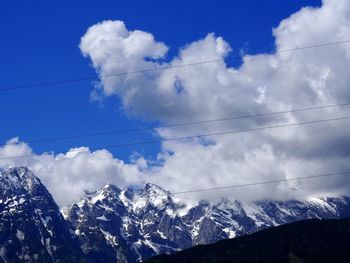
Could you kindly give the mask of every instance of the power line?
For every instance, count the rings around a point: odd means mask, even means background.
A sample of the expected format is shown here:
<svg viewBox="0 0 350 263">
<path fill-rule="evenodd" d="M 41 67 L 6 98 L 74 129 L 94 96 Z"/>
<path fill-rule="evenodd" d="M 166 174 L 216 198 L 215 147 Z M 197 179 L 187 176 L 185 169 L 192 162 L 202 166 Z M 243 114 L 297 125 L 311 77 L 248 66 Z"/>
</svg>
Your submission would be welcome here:
<svg viewBox="0 0 350 263">
<path fill-rule="evenodd" d="M 15 86 L 6 88 L 1 88 L 0 92 L 4 92 L 9 91 L 24 89 L 35 88 L 46 86 L 51 86 L 79 82 L 91 80 L 95 80 L 113 77 L 125 76 L 127 75 L 138 74 L 157 71 L 186 67 L 213 63 L 224 62 L 226 59 L 215 59 L 211 60 L 201 61 L 185 64 L 176 65 L 168 66 L 163 66 L 155 68 L 145 69 L 127 72 L 122 72 L 111 74 L 99 76 L 90 76 L 79 78 L 70 79 L 53 81 L 43 82 L 31 84 Z M 292 48 L 288 49 L 280 50 L 275 51 L 275 54 L 303 50 L 307 49 L 324 47 L 329 46 L 341 44 L 350 43 L 350 40 L 343 40 L 345 41 L 340 41 L 317 44 L 306 46 Z M 229 56 L 226 60 L 242 59 L 242 56 Z"/>
<path fill-rule="evenodd" d="M 171 194 L 175 195 L 191 193 L 201 192 L 219 190 L 230 189 L 244 187 L 269 184 L 299 180 L 310 179 L 322 177 L 326 177 L 338 175 L 350 174 L 350 171 L 346 171 L 344 172 L 332 173 L 315 175 L 302 177 L 298 177 L 283 179 L 257 182 L 251 183 L 234 185 L 217 187 L 207 188 L 192 190 L 177 192 L 172 192 Z"/>
<path fill-rule="evenodd" d="M 329 43 L 316 44 L 308 46 L 297 47 L 289 49 L 280 50 L 275 52 L 276 53 L 290 52 L 292 51 L 303 50 L 313 48 L 323 47 L 328 46 L 340 44 L 349 43 L 350 41 L 350 40 L 343 40 L 345 41 L 328 42 Z"/>
<path fill-rule="evenodd" d="M 178 123 L 167 125 L 153 127 L 143 128 L 128 129 L 122 130 L 110 131 L 91 133 L 75 135 L 64 136 L 47 138 L 41 139 L 27 140 L 26 143 L 34 143 L 54 141 L 59 141 L 63 140 L 83 138 L 100 136 L 107 135 L 119 134 L 144 131 L 155 130 L 165 128 L 169 128 L 186 126 L 202 124 L 217 122 L 233 120 L 240 119 L 244 119 L 258 117 L 262 117 L 281 114 L 300 112 L 321 109 L 348 106 L 350 105 L 350 102 L 346 102 L 344 103 L 323 105 L 312 107 L 304 108 L 300 108 L 289 110 L 272 112 L 268 112 L 257 114 L 244 115 L 222 118 L 205 120 L 188 122 Z M 5 144 L 7 145 L 16 144 L 15 142 L 13 143 Z M 0 144 L 0 147 L 5 146 Z"/>
<path fill-rule="evenodd" d="M 234 130 L 221 132 L 204 134 L 188 136 L 163 139 L 152 140 L 135 142 L 127 143 L 123 144 L 107 145 L 96 147 L 91 147 L 90 150 L 95 151 L 101 149 L 101 148 L 106 149 L 119 148 L 132 146 L 150 144 L 182 140 L 201 138 L 230 134 L 250 132 L 254 131 L 274 129 L 276 128 L 289 127 L 306 125 L 313 124 L 328 122 L 333 121 L 337 121 L 350 119 L 350 116 L 343 117 L 327 119 L 302 122 L 294 123 L 278 125 L 267 126 L 240 130 Z M 1 157 L 0 160 L 23 158 L 36 156 L 36 154 L 30 154 L 26 155 L 14 156 L 5 157 Z M 70 152 L 80 152 L 79 148 L 75 150 L 74 149 Z"/>
</svg>

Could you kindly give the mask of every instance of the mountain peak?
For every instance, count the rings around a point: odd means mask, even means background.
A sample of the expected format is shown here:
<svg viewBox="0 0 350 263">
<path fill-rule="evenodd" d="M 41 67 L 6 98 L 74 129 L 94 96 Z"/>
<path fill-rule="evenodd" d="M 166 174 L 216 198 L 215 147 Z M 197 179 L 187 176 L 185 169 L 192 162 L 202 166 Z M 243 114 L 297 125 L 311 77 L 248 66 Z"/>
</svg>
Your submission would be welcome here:
<svg viewBox="0 0 350 263">
<path fill-rule="evenodd" d="M 11 167 L 4 171 L 0 172 L 0 182 L 1 188 L 6 189 L 12 191 L 16 189 L 18 190 L 20 189 L 31 192 L 42 185 L 38 177 L 35 176 L 28 168 L 24 167 Z"/>
<path fill-rule="evenodd" d="M 0 214 L 1 236 L 0 245 L 1 249 L 0 254 L 1 262 L 20 262 L 24 261 L 33 262 L 76 262 L 77 259 L 85 256 L 69 231 L 69 225 L 63 218 L 54 200 L 43 184 L 40 181 L 28 168 L 22 167 L 12 167 L 0 173 Z"/>
<path fill-rule="evenodd" d="M 115 185 L 108 183 L 110 184 L 107 184 L 98 190 L 89 194 L 86 196 L 89 201 L 93 204 L 94 204 L 98 201 L 102 201 L 108 199 L 106 200 L 113 199 L 118 199 L 119 201 L 118 195 L 120 194 L 121 190 L 117 187 Z"/>
<path fill-rule="evenodd" d="M 37 179 L 37 177 L 26 167 L 18 166 L 20 167 L 11 167 L 1 172 L 0 171 L 0 176 L 2 177 L 4 176 L 10 179 L 11 178 L 15 178 L 22 179 L 26 177 L 28 178 Z"/>
<path fill-rule="evenodd" d="M 224 197 L 223 196 L 215 205 L 214 203 L 214 207 L 225 210 L 226 209 L 235 209 L 239 210 L 242 209 L 242 205 L 239 201 L 235 200 L 229 200 L 228 198 Z"/>
<path fill-rule="evenodd" d="M 11 173 L 11 174 L 15 173 L 19 176 L 23 176 L 25 173 L 29 172 L 29 169 L 26 167 L 20 166 L 16 167 L 18 166 L 12 166 L 14 167 L 10 167 L 6 170 L 4 171 L 7 173 Z"/>
<path fill-rule="evenodd" d="M 105 192 L 113 192 L 120 193 L 121 191 L 121 189 L 120 189 L 116 186 L 110 183 L 106 184 L 103 188 L 99 189 Z"/>
<path fill-rule="evenodd" d="M 167 191 L 161 187 L 155 184 L 149 183 L 147 183 L 144 188 L 144 191 L 148 193 L 161 194 L 171 195 L 172 194 L 168 191 Z"/>
</svg>

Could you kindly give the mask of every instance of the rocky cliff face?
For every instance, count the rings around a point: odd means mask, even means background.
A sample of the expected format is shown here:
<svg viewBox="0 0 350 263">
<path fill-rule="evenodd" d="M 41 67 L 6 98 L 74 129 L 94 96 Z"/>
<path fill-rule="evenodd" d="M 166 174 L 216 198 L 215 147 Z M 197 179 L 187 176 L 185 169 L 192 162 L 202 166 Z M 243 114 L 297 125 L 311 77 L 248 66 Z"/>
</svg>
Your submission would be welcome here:
<svg viewBox="0 0 350 263">
<path fill-rule="evenodd" d="M 65 262 L 70 261 L 81 262 L 85 262 L 85 257 L 80 248 L 77 238 L 71 233 L 68 225 L 62 216 L 58 207 L 50 194 L 37 177 L 35 177 L 27 168 L 12 168 L 8 170 L 0 173 L 0 261 L 7 262 Z"/>
<path fill-rule="evenodd" d="M 59 209 L 48 191 L 34 175 L 27 168 L 12 168 L 0 174 L 0 262 L 138 262 L 157 254 L 175 252 L 199 244 L 206 244 L 255 232 L 262 229 L 304 219 L 319 218 L 339 218 L 350 217 L 350 197 L 316 198 L 305 201 L 266 201 L 253 204 L 244 204 L 235 200 L 222 199 L 215 203 L 203 201 L 190 205 L 181 202 L 167 191 L 156 185 L 148 184 L 142 189 L 136 190 L 132 188 L 122 189 L 109 184 L 93 193 L 89 194 L 78 203 Z"/>
</svg>

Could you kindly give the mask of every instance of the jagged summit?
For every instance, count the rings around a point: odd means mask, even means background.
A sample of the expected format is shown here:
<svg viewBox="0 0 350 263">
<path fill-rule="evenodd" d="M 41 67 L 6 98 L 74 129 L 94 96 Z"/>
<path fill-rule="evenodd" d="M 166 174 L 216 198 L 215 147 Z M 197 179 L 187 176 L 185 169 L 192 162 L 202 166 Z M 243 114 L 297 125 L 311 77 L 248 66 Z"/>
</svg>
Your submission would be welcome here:
<svg viewBox="0 0 350 263">
<path fill-rule="evenodd" d="M 84 262 L 85 256 L 82 252 L 76 238 L 71 235 L 68 224 L 63 218 L 58 207 L 50 194 L 37 177 L 25 167 L 13 167 L 0 173 L 0 259 L 6 262 L 46 262 L 67 261 Z"/>
<path fill-rule="evenodd" d="M 106 184 L 102 189 L 101 187 L 100 191 L 103 190 L 107 191 L 118 192 L 118 194 L 121 190 L 116 186 L 113 184 L 110 183 Z"/>
<path fill-rule="evenodd" d="M 118 196 L 119 195 L 121 191 L 119 188 L 112 184 L 106 184 L 105 186 L 94 192 L 90 193 L 86 196 L 86 199 L 95 204 L 97 201 L 101 201 L 107 199 L 111 200 L 114 199 L 119 199 Z"/>
<path fill-rule="evenodd" d="M 29 191 L 33 189 L 35 185 L 40 187 L 41 183 L 40 179 L 35 176 L 28 168 L 24 167 L 12 167 L 8 169 L 1 172 L 0 173 L 0 182 L 2 190 L 14 190 L 19 191 L 20 189 Z"/>
<path fill-rule="evenodd" d="M 170 192 L 155 184 L 151 183 L 146 183 L 144 188 L 144 192 L 145 191 L 149 193 L 160 193 L 158 192 L 169 194 L 170 196 Z"/>
<path fill-rule="evenodd" d="M 10 174 L 12 174 L 21 177 L 30 172 L 31 176 L 35 177 L 33 173 L 26 167 L 22 166 L 13 166 L 1 172 L 0 173 L 1 174 L 5 173 Z"/>
</svg>

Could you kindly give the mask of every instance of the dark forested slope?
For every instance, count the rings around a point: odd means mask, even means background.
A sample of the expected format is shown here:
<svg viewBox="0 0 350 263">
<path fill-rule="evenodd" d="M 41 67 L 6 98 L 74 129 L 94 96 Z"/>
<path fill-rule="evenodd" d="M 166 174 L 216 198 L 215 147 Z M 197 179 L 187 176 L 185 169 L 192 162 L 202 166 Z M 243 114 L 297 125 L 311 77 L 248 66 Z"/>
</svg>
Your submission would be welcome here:
<svg viewBox="0 0 350 263">
<path fill-rule="evenodd" d="M 153 263 L 170 262 L 274 262 L 350 262 L 350 219 L 338 219 L 336 220 L 307 220 L 271 228 L 249 235 L 240 237 L 233 239 L 223 240 L 211 245 L 200 245 L 177 253 L 172 255 L 163 255 L 157 256 L 147 261 Z"/>
</svg>

